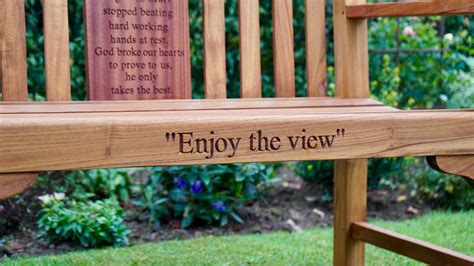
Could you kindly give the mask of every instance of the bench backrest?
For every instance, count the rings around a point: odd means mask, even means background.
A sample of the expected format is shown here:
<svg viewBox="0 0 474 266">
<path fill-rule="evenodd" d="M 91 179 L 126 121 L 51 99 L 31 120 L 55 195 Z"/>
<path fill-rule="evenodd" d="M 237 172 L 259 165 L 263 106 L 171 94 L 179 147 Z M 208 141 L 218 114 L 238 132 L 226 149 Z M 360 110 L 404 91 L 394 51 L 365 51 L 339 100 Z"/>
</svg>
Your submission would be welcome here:
<svg viewBox="0 0 474 266">
<path fill-rule="evenodd" d="M 0 33 L 2 37 L 2 64 L 1 69 L 3 101 L 25 101 L 28 97 L 24 2 L 17 0 L 0 0 L 2 8 L 0 20 Z M 71 97 L 70 72 L 69 56 L 69 36 L 67 0 L 43 0 L 45 66 L 47 101 L 68 101 Z M 224 0 L 203 0 L 203 10 L 204 64 L 205 98 L 226 98 L 226 52 L 225 29 L 225 11 Z M 240 0 L 238 5 L 239 23 L 241 98 L 257 98 L 262 96 L 261 74 L 259 6 L 259 0 Z M 273 37 L 275 92 L 275 97 L 295 97 L 295 74 L 293 16 L 293 0 L 272 0 L 273 24 Z M 326 79 L 325 18 L 324 0 L 305 0 L 306 52 L 308 96 L 313 97 L 326 95 L 325 83 Z"/>
</svg>

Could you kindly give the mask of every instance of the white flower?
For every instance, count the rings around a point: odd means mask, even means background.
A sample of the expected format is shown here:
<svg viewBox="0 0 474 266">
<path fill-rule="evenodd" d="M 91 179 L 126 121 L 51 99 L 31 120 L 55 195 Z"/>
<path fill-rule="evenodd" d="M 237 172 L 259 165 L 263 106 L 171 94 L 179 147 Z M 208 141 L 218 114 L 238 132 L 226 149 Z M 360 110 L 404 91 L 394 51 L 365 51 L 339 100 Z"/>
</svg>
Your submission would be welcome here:
<svg viewBox="0 0 474 266">
<path fill-rule="evenodd" d="M 448 33 L 444 35 L 444 40 L 451 41 L 453 40 L 454 36 L 452 33 Z"/>
<path fill-rule="evenodd" d="M 410 26 L 408 26 L 404 28 L 403 33 L 403 34 L 408 36 L 412 36 L 416 35 L 416 33 L 412 27 Z"/>
<path fill-rule="evenodd" d="M 60 201 L 64 199 L 65 197 L 65 193 L 54 193 L 53 195 L 56 200 Z"/>
<path fill-rule="evenodd" d="M 47 204 L 53 200 L 61 201 L 62 200 L 65 198 L 65 193 L 54 193 L 51 195 L 52 194 L 48 194 L 41 196 L 39 196 L 38 199 L 45 204 Z"/>
</svg>

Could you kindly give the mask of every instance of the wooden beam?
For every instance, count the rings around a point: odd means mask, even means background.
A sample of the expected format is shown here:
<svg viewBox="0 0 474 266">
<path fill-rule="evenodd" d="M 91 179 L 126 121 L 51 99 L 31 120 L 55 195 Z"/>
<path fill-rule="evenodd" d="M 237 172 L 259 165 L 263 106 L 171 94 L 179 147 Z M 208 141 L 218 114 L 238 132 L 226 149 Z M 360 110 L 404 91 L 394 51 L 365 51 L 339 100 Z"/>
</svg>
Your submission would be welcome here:
<svg viewBox="0 0 474 266">
<path fill-rule="evenodd" d="M 295 84 L 295 72 L 294 49 L 293 13 L 293 0 L 273 0 L 272 5 L 273 41 L 274 63 L 275 97 L 295 97 L 296 93 Z"/>
<path fill-rule="evenodd" d="M 377 101 L 369 99 L 344 99 L 329 97 L 331 98 L 275 98 L 253 99 L 228 99 L 224 101 L 216 99 L 196 100 L 151 101 L 114 101 L 100 102 L 96 101 L 76 102 L 47 102 L 9 103 L 0 103 L 0 114 L 15 113 L 53 113 L 76 112 L 122 112 L 171 111 L 225 110 L 240 109 L 274 109 L 297 108 L 324 108 L 347 107 L 383 107 L 383 104 Z"/>
<path fill-rule="evenodd" d="M 367 191 L 367 182 L 368 168 L 366 159 L 360 159 L 358 160 L 335 160 L 334 192 L 334 265 L 364 265 L 365 259 L 365 248 L 364 243 L 353 239 L 350 235 L 350 227 L 353 221 L 366 221 Z"/>
<path fill-rule="evenodd" d="M 426 16 L 449 15 L 467 15 L 474 14 L 474 2 L 471 0 L 451 0 L 447 1 L 421 2 L 386 3 L 371 4 L 357 5 L 348 5 L 346 8 L 347 17 L 352 19 L 361 18 L 388 17 L 417 16 Z"/>
<path fill-rule="evenodd" d="M 209 99 L 223 99 L 227 97 L 226 86 L 226 51 L 225 28 L 225 9 L 224 0 L 203 0 L 203 16 L 204 54 L 204 69 L 205 97 Z"/>
<path fill-rule="evenodd" d="M 446 173 L 461 176 L 465 178 L 473 187 L 474 185 L 474 155 L 461 155 L 459 156 L 433 156 L 427 158 L 429 165 L 434 169 Z"/>
<path fill-rule="evenodd" d="M 44 31 L 45 45 L 44 46 L 46 74 L 46 85 L 47 101 L 67 101 L 71 99 L 70 68 L 69 35 L 68 12 L 67 0 L 43 0 Z"/>
<path fill-rule="evenodd" d="M 356 222 L 351 227 L 352 238 L 369 243 L 374 245 L 394 252 L 420 261 L 432 265 L 449 265 L 470 266 L 474 265 L 474 257 L 466 255 L 419 240 L 399 234 L 362 222 Z"/>
<path fill-rule="evenodd" d="M 24 0 L 0 0 L 0 78 L 2 91 L 3 101 L 27 101 L 28 95 L 27 65 L 26 42 L 25 17 Z"/>
<path fill-rule="evenodd" d="M 170 111 L 152 112 L 62 113 L 42 114 L 3 114 L 0 123 L 0 172 L 6 173 L 43 171 L 163 165 L 180 165 L 275 161 L 353 159 L 407 156 L 454 155 L 474 154 L 474 111 L 447 112 L 443 111 L 413 112 L 370 112 L 365 113 L 328 111 L 320 112 L 314 109 L 300 109 L 250 110 Z M 238 148 L 233 152 L 229 142 L 225 152 L 215 152 L 211 157 L 202 151 L 198 153 L 195 145 L 189 142 L 191 135 L 184 135 L 182 140 L 169 138 L 171 133 L 193 133 L 192 139 L 205 139 L 210 143 L 220 138 L 240 140 Z M 255 145 L 260 130 L 262 142 L 264 137 L 278 137 L 280 141 L 277 149 L 259 151 L 251 148 L 251 139 Z M 318 136 L 310 144 L 315 148 L 301 147 L 301 141 L 292 148 L 289 137 L 296 136 L 306 136 L 307 141 L 311 135 Z M 325 136 L 332 142 L 330 146 Z"/>
<path fill-rule="evenodd" d="M 29 188 L 35 183 L 37 178 L 37 174 L 33 173 L 18 173 L 14 174 L 0 174 L 0 200 L 19 194 L 25 191 Z"/>
<path fill-rule="evenodd" d="M 259 5 L 259 0 L 241 0 L 238 2 L 239 8 L 239 27 L 240 61 L 240 76 L 241 98 L 261 98 L 262 94 L 261 77 L 261 62 L 260 39 Z"/>
<path fill-rule="evenodd" d="M 305 0 L 305 20 L 306 42 L 306 63 L 307 83 L 308 89 L 307 93 L 308 97 L 323 97 L 327 95 L 326 87 L 327 79 L 326 69 L 327 65 L 326 54 L 326 25 L 325 4 L 325 0 Z"/>
<path fill-rule="evenodd" d="M 368 161 L 364 159 L 356 160 L 339 160 L 335 162 L 334 185 L 335 189 L 334 200 L 334 265 L 365 265 L 365 243 L 351 239 L 349 229 L 352 222 L 365 221 L 366 216 L 367 192 L 367 175 Z M 369 98 L 368 37 L 367 20 L 349 20 L 346 16 L 345 9 L 346 5 L 355 4 L 364 4 L 367 0 L 333 0 L 333 6 L 335 67 L 336 83 L 336 96 L 343 98 Z M 343 159 L 353 159 L 351 158 L 339 158 Z M 358 158 L 368 158 L 364 156 Z"/>
</svg>

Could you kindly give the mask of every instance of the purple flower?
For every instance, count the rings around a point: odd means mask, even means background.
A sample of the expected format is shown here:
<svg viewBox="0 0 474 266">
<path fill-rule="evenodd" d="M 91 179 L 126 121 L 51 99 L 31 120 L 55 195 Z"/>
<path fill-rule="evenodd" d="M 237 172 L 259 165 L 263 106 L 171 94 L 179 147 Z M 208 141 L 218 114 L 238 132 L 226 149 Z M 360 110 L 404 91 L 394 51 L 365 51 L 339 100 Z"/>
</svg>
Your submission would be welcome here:
<svg viewBox="0 0 474 266">
<path fill-rule="evenodd" d="M 183 190 L 187 188 L 187 181 L 184 179 L 180 177 L 175 177 L 173 180 L 174 185 L 175 185 L 178 190 Z"/>
<path fill-rule="evenodd" d="M 217 200 L 213 202 L 212 205 L 216 211 L 217 210 L 219 212 L 224 212 L 225 210 L 225 205 L 223 200 Z"/>
<path fill-rule="evenodd" d="M 190 189 L 192 193 L 192 194 L 197 195 L 203 192 L 203 186 L 201 181 L 199 180 L 195 180 L 191 186 Z"/>
</svg>

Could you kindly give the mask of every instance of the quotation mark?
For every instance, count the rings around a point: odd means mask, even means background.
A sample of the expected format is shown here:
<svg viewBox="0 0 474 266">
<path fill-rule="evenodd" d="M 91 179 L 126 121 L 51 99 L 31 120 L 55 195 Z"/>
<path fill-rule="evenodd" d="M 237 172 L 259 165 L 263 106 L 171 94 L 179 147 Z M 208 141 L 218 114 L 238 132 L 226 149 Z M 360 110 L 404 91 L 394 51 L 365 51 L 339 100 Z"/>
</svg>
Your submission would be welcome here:
<svg viewBox="0 0 474 266">
<path fill-rule="evenodd" d="M 174 142 L 176 140 L 176 136 L 177 134 L 173 132 L 171 133 L 167 132 L 166 134 L 166 138 L 167 142 L 171 142 L 170 141 Z"/>
<path fill-rule="evenodd" d="M 345 135 L 345 129 L 337 129 L 337 136 L 340 137 L 340 136 L 344 137 Z"/>
</svg>

